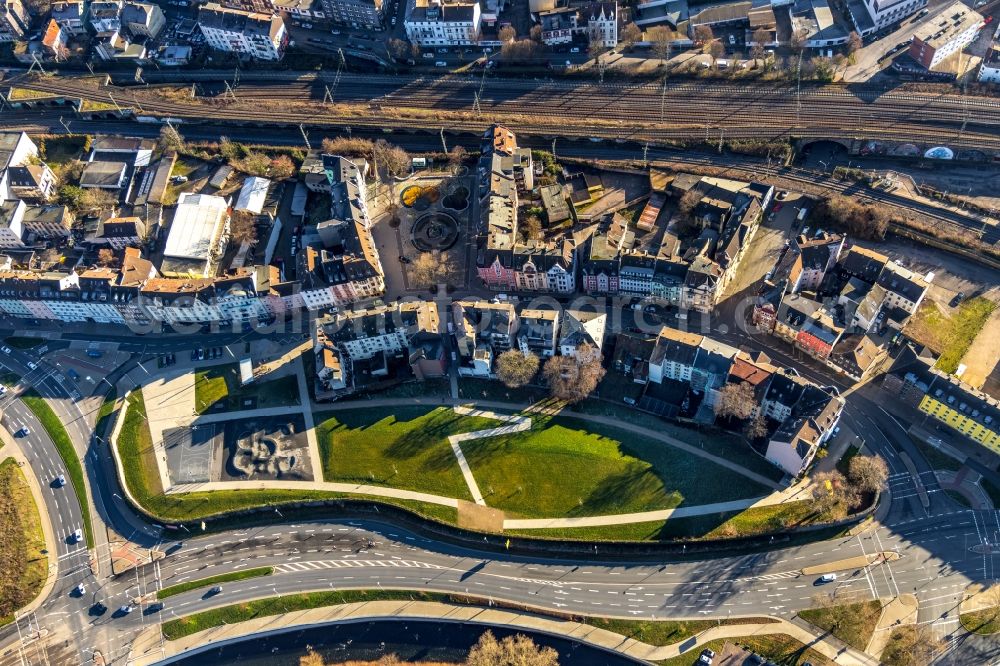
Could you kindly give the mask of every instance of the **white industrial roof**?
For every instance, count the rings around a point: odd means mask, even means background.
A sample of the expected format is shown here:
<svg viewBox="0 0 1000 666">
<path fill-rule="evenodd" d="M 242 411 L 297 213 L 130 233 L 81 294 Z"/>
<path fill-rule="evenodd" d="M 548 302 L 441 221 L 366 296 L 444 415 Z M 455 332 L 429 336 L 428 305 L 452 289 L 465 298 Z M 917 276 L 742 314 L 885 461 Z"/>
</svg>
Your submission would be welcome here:
<svg viewBox="0 0 1000 666">
<path fill-rule="evenodd" d="M 265 178 L 253 176 L 245 179 L 235 206 L 235 210 L 246 210 L 256 214 L 261 214 L 271 182 L 271 181 Z"/>
<path fill-rule="evenodd" d="M 201 194 L 181 193 L 172 224 L 170 228 L 164 252 L 165 257 L 205 260 L 209 258 L 211 248 L 221 232 L 227 213 L 227 200 L 221 197 Z"/>
</svg>

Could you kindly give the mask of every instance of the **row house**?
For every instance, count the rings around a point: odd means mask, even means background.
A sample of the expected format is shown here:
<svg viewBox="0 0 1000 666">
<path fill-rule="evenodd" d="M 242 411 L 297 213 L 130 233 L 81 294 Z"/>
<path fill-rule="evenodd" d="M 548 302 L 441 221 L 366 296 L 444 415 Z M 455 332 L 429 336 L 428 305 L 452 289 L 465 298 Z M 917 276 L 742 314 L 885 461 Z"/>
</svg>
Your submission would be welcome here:
<svg viewBox="0 0 1000 666">
<path fill-rule="evenodd" d="M 815 457 L 816 453 L 831 437 L 838 423 L 844 407 L 844 400 L 813 384 L 807 384 L 802 389 L 794 403 L 782 405 L 788 409 L 788 414 L 769 440 L 765 458 L 792 476 L 797 476 L 803 473 Z"/>
<path fill-rule="evenodd" d="M 811 238 L 800 235 L 789 245 L 794 259 L 788 271 L 789 291 L 794 294 L 803 291 L 817 291 L 827 274 L 836 264 L 841 255 L 845 240 L 841 234 L 831 234 L 820 231 Z"/>
<path fill-rule="evenodd" d="M 85 10 L 84 3 L 79 0 L 70 0 L 66 1 L 53 3 L 51 7 L 50 16 L 51 20 L 55 22 L 65 34 L 71 37 L 77 37 L 86 34 L 87 30 L 87 26 L 85 20 Z"/>
<path fill-rule="evenodd" d="M 385 305 L 359 310 L 341 310 L 322 326 L 326 336 L 344 354 L 351 360 L 369 359 L 381 352 L 393 354 L 408 350 L 412 340 L 419 334 L 439 335 L 439 317 L 437 304 L 432 301 L 414 301 L 390 305 Z"/>
<path fill-rule="evenodd" d="M 12 249 L 23 248 L 44 241 L 62 241 L 70 236 L 73 222 L 73 216 L 67 207 L 51 205 L 41 206 L 28 205 L 24 200 L 9 200 L 0 204 L 0 248 Z"/>
<path fill-rule="evenodd" d="M 560 314 L 559 310 L 523 309 L 518 315 L 516 333 L 517 345 L 521 352 L 526 354 L 531 353 L 542 358 L 547 358 L 553 356 L 557 349 L 558 337 L 560 325 Z"/>
<path fill-rule="evenodd" d="M 618 44 L 619 22 L 617 2 L 597 2 L 581 7 L 560 7 L 538 12 L 538 19 L 542 32 L 541 37 L 544 44 L 553 45 L 569 43 L 577 39 L 605 48 L 613 48 Z"/>
<path fill-rule="evenodd" d="M 321 5 L 322 9 L 321 16 L 305 16 L 305 18 L 323 18 L 355 28 L 371 29 L 381 26 L 387 5 L 383 0 L 322 0 Z M 282 9 L 288 7 L 287 3 L 280 3 Z M 315 2 L 312 13 L 315 14 Z"/>
<path fill-rule="evenodd" d="M 516 335 L 518 320 L 513 304 L 506 302 L 495 302 L 476 300 L 461 300 L 452 304 L 452 316 L 459 361 L 458 374 L 485 377 L 492 376 L 493 362 L 498 355 L 512 348 L 516 342 Z"/>
<path fill-rule="evenodd" d="M 598 353 L 602 352 L 607 324 L 607 314 L 603 312 L 576 310 L 565 310 L 563 314 L 558 345 L 560 356 L 576 356 L 577 350 L 585 345 L 592 348 Z"/>
<path fill-rule="evenodd" d="M 482 15 L 480 4 L 477 0 L 470 2 L 466 0 L 416 0 L 403 21 L 408 41 L 421 47 L 454 46 L 470 46 L 478 43 L 481 35 Z"/>
<path fill-rule="evenodd" d="M 661 330 L 649 362 L 649 381 L 660 384 L 665 380 L 688 383 L 693 391 L 704 394 L 703 404 L 710 406 L 715 404 L 718 389 L 727 383 L 733 361 L 739 350 L 723 343 L 699 335 L 681 331 L 665 326 Z"/>
</svg>

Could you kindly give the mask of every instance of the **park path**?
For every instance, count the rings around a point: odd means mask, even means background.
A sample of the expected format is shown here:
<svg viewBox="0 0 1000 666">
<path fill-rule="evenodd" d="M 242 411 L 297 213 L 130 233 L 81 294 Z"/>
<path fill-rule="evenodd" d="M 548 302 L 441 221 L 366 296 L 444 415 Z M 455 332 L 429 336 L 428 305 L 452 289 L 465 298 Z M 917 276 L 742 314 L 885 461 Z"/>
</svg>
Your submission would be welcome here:
<svg viewBox="0 0 1000 666">
<path fill-rule="evenodd" d="M 395 600 L 351 603 L 252 619 L 209 629 L 172 641 L 161 641 L 159 625 L 147 627 L 132 644 L 129 662 L 138 666 L 148 666 L 200 646 L 234 640 L 251 635 L 257 636 L 274 631 L 286 631 L 291 628 L 334 622 L 356 622 L 368 619 L 389 617 L 429 620 L 443 620 L 488 626 L 502 626 L 566 637 L 649 662 L 666 660 L 684 653 L 695 655 L 707 643 L 714 640 L 778 634 L 788 635 L 813 649 L 840 666 L 877 666 L 878 661 L 846 645 L 837 639 L 797 623 L 772 618 L 772 622 L 753 622 L 712 627 L 676 643 L 665 646 L 652 645 L 583 623 L 512 610 L 424 601 Z"/>
<path fill-rule="evenodd" d="M 456 404 L 453 409 L 458 415 L 487 418 L 504 422 L 508 422 L 508 425 L 452 435 L 448 439 L 467 485 L 474 500 L 478 505 L 487 506 L 461 448 L 460 442 L 483 438 L 501 436 L 530 429 L 532 420 L 524 416 L 500 414 L 492 411 L 476 409 Z"/>
</svg>

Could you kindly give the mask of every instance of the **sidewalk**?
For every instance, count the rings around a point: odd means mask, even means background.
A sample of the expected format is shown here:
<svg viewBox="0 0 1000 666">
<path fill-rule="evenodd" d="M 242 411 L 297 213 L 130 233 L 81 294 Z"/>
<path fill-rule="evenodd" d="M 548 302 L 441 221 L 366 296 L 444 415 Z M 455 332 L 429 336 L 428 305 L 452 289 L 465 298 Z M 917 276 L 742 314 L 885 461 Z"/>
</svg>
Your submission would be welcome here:
<svg viewBox="0 0 1000 666">
<path fill-rule="evenodd" d="M 797 624 L 784 620 L 774 622 L 717 626 L 668 646 L 653 646 L 616 633 L 580 623 L 514 611 L 422 601 L 377 601 L 347 604 L 254 619 L 242 623 L 225 625 L 173 641 L 160 641 L 158 625 L 144 630 L 133 642 L 129 662 L 137 666 L 147 666 L 208 644 L 214 647 L 251 636 L 258 638 L 269 633 L 285 631 L 302 626 L 336 622 L 350 622 L 378 618 L 403 618 L 447 621 L 509 627 L 573 639 L 649 662 L 664 660 L 686 653 L 695 655 L 703 645 L 713 640 L 756 635 L 787 634 L 842 666 L 877 666 L 877 661 L 849 647 L 837 640 L 821 636 Z"/>
</svg>

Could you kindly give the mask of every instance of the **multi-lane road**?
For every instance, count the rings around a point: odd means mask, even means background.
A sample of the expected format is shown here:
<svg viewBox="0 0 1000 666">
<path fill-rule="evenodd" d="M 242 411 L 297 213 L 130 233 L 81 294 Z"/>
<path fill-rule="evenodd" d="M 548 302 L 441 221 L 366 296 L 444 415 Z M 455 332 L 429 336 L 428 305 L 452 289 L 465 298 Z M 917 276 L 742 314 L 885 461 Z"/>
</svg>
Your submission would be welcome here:
<svg viewBox="0 0 1000 666">
<path fill-rule="evenodd" d="M 996 558 L 980 547 L 1000 533 L 1000 513 L 961 509 L 935 488 L 930 468 L 908 441 L 901 426 L 878 407 L 879 392 L 869 387 L 848 396 L 847 423 L 890 464 L 891 506 L 881 525 L 861 535 L 737 556 L 685 558 L 660 563 L 604 561 L 599 554 L 580 562 L 523 558 L 493 551 L 479 552 L 435 542 L 390 525 L 355 521 L 323 521 L 265 526 L 173 542 L 165 532 L 136 516 L 122 501 L 104 447 L 89 447 L 89 433 L 67 397 L 74 387 L 55 367 L 43 363 L 36 372 L 26 368 L 27 357 L 16 351 L 0 361 L 34 385 L 69 423 L 71 436 L 82 451 L 95 504 L 95 528 L 100 533 L 106 525 L 144 547 L 169 553 L 164 559 L 117 577 L 110 577 L 98 538 L 98 574 L 92 573 L 87 552 L 77 544 L 60 544 L 56 585 L 49 597 L 33 615 L 0 632 L 0 636 L 16 641 L 36 628 L 46 629 L 51 637 L 41 641 L 28 639 L 22 650 L 8 651 L 2 663 L 42 663 L 43 649 L 50 663 L 85 663 L 94 649 L 115 663 L 124 663 L 132 637 L 146 625 L 223 604 L 293 591 L 375 587 L 460 592 L 495 600 L 509 600 L 555 610 L 626 617 L 726 617 L 730 615 L 771 614 L 786 616 L 814 604 L 815 593 L 835 591 L 851 598 L 889 597 L 912 592 L 921 600 L 920 620 L 945 631 L 957 628 L 956 607 L 968 583 L 997 577 Z M 203 589 L 169 598 L 158 613 L 142 608 L 121 617 L 115 609 L 161 587 L 232 570 L 269 565 L 277 570 L 269 577 L 227 584 L 221 596 L 205 597 Z M 10 429 L 26 423 L 32 432 L 20 442 L 42 482 L 64 471 L 51 441 L 19 400 L 7 398 L 4 424 Z M 834 587 L 816 588 L 815 577 L 800 574 L 801 567 L 890 550 L 901 554 L 898 560 L 844 572 Z M 47 507 L 57 534 L 69 534 L 81 524 L 79 509 L 69 488 L 45 489 Z M 955 646 L 948 663 L 985 664 L 1000 657 L 1000 648 L 973 641 Z M 897 451 L 907 451 L 916 462 L 921 481 L 930 491 L 928 508 L 919 501 L 914 480 L 899 461 Z M 769 346 L 768 353 L 818 379 L 830 382 L 824 372 Z M 162 346 L 177 350 L 205 342 L 199 335 L 163 339 Z M 158 339 L 137 339 L 111 332 L 104 337 L 130 345 L 161 346 Z M 103 615 L 90 614 L 97 600 L 109 608 Z M 71 592 L 82 581 L 88 590 L 81 598 Z"/>
</svg>

